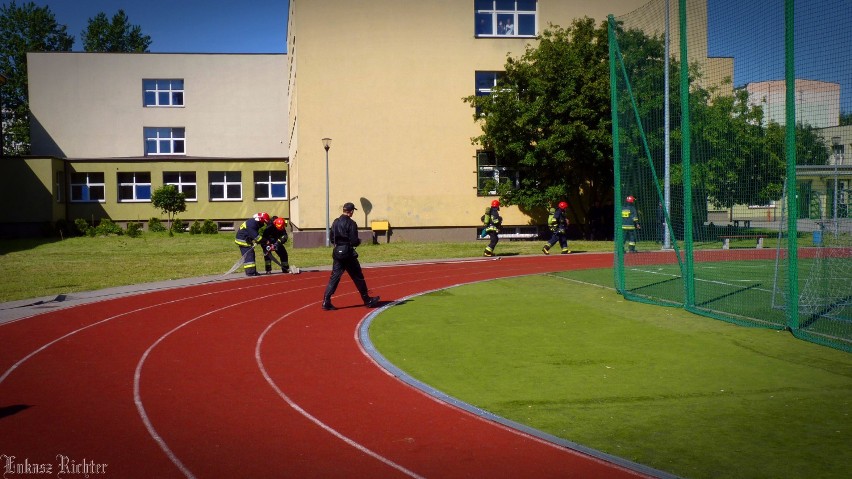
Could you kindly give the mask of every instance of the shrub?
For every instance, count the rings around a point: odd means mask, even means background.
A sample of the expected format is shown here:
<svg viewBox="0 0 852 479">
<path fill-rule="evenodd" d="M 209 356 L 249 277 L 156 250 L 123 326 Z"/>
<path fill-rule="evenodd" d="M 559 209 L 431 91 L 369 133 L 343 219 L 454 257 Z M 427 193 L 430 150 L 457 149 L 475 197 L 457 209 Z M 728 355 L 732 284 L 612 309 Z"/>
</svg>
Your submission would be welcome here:
<svg viewBox="0 0 852 479">
<path fill-rule="evenodd" d="M 95 234 L 99 236 L 107 236 L 111 234 L 119 235 L 123 235 L 124 232 L 120 226 L 114 223 L 111 219 L 107 218 L 102 218 L 95 230 Z"/>
<path fill-rule="evenodd" d="M 182 220 L 178 218 L 174 218 L 173 223 L 172 221 L 171 230 L 169 230 L 173 233 L 180 233 L 184 232 L 188 228 L 187 227 L 186 223 Z"/>
<path fill-rule="evenodd" d="M 165 226 L 162 223 L 160 219 L 156 217 L 149 218 L 148 227 L 149 232 L 163 232 L 167 231 Z"/>
<path fill-rule="evenodd" d="M 74 227 L 80 235 L 88 235 L 91 228 L 88 221 L 87 221 L 82 218 L 77 218 L 74 222 Z M 89 236 L 95 236 L 93 234 Z"/>
<path fill-rule="evenodd" d="M 197 220 L 196 219 L 190 227 L 189 226 L 188 232 L 192 235 L 200 234 L 202 232 L 202 228 L 201 223 Z"/>
<path fill-rule="evenodd" d="M 126 235 L 132 238 L 136 238 L 142 236 L 142 224 L 139 222 L 127 222 Z"/>
<path fill-rule="evenodd" d="M 203 234 L 218 234 L 218 227 L 216 223 L 208 219 L 206 219 L 203 224 L 201 230 Z"/>
</svg>

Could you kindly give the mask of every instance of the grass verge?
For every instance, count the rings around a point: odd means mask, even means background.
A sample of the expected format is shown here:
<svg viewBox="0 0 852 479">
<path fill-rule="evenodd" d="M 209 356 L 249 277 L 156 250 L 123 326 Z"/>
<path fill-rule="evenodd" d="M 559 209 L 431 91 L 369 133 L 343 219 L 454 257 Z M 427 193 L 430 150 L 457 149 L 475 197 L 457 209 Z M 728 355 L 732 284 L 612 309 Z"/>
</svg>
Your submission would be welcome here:
<svg viewBox="0 0 852 479">
<path fill-rule="evenodd" d="M 371 326 L 371 338 L 384 356 L 416 378 L 466 402 L 565 439 L 688 478 L 846 478 L 852 457 L 852 419 L 849 415 L 852 392 L 852 355 L 795 339 L 789 333 L 740 327 L 690 314 L 684 311 L 625 301 L 611 289 L 578 282 L 572 278 L 611 281 L 611 269 L 489 281 L 422 295 L 382 313 Z"/>
</svg>

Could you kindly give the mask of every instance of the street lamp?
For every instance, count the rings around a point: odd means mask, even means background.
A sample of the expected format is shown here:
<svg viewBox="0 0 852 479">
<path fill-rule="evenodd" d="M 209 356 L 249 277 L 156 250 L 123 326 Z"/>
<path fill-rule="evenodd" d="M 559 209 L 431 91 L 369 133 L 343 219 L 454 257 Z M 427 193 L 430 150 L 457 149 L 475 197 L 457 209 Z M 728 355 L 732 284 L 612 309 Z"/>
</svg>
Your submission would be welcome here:
<svg viewBox="0 0 852 479">
<path fill-rule="evenodd" d="M 326 199 L 325 232 L 325 245 L 327 248 L 330 244 L 330 233 L 329 228 L 330 224 L 329 187 L 329 169 L 328 152 L 330 148 L 331 138 L 323 138 L 322 141 L 326 154 L 326 170 L 325 168 L 326 176 Z"/>
<path fill-rule="evenodd" d="M 838 164 L 842 157 L 841 150 L 842 146 L 840 137 L 832 137 L 832 145 L 834 165 L 834 193 L 833 197 L 834 221 L 835 237 L 838 233 Z"/>
</svg>

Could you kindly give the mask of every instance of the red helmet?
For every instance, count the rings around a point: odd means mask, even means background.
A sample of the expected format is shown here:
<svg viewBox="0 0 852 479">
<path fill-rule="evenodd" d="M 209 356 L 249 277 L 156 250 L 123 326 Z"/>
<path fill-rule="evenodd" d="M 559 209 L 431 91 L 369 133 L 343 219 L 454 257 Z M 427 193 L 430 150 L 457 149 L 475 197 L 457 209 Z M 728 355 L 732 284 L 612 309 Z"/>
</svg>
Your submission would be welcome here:
<svg viewBox="0 0 852 479">
<path fill-rule="evenodd" d="M 264 224 L 265 224 L 269 223 L 270 219 L 270 217 L 268 213 L 264 212 L 261 212 L 254 215 L 254 219 Z"/>
<path fill-rule="evenodd" d="M 627 203 L 633 203 L 635 202 L 635 198 L 632 196 L 627 196 L 626 199 Z"/>
<path fill-rule="evenodd" d="M 283 230 L 286 226 L 286 221 L 284 218 L 278 217 L 273 222 L 274 227 L 279 230 Z"/>
<path fill-rule="evenodd" d="M 500 203 L 499 200 L 494 200 L 491 202 L 491 206 L 494 207 L 500 207 Z"/>
<path fill-rule="evenodd" d="M 568 205 L 565 201 L 561 201 L 563 202 L 559 202 L 558 207 L 560 209 L 566 209 Z"/>
</svg>

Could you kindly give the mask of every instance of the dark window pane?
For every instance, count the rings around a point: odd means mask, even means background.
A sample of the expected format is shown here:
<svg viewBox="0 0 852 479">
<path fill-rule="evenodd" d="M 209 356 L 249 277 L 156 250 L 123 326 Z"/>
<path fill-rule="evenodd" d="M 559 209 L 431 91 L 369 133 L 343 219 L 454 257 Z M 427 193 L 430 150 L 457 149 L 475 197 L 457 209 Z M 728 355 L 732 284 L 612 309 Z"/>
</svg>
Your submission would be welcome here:
<svg viewBox="0 0 852 479">
<path fill-rule="evenodd" d="M 272 192 L 271 196 L 275 198 L 285 198 L 286 194 L 286 185 L 282 184 L 274 184 L 276 185 L 272 185 Z"/>
<path fill-rule="evenodd" d="M 269 198 L 269 185 L 261 183 L 255 185 L 255 198 Z"/>
<path fill-rule="evenodd" d="M 180 140 L 176 140 L 174 143 L 174 152 L 177 153 L 184 153 L 184 141 Z"/>
<path fill-rule="evenodd" d="M 102 186 L 90 186 L 89 191 L 90 199 L 95 200 L 101 200 L 105 198 L 104 187 Z"/>
<path fill-rule="evenodd" d="M 513 19 L 514 15 L 508 14 L 501 14 L 497 16 L 498 20 L 497 35 L 514 35 L 514 30 Z"/>
<path fill-rule="evenodd" d="M 156 104 L 155 92 L 145 92 L 144 95 L 144 105 L 147 106 L 151 106 Z"/>
<path fill-rule="evenodd" d="M 152 80 L 148 79 L 150 80 L 143 80 L 143 89 L 146 90 L 150 90 L 155 88 L 156 86 L 156 80 Z"/>
<path fill-rule="evenodd" d="M 104 181 L 104 173 L 100 172 L 96 172 L 98 173 L 90 173 L 88 174 L 89 182 L 94 183 L 103 183 Z"/>
<path fill-rule="evenodd" d="M 169 103 L 169 93 L 167 92 L 160 92 L 159 91 L 158 96 L 159 105 L 168 105 Z"/>
<path fill-rule="evenodd" d="M 183 185 L 182 187 L 182 191 L 185 195 L 187 200 L 188 199 L 196 199 L 197 197 L 196 186 L 194 185 Z"/>
<path fill-rule="evenodd" d="M 180 178 L 180 173 L 176 172 L 164 172 L 163 175 L 163 182 L 168 184 L 169 183 L 178 183 Z"/>
<path fill-rule="evenodd" d="M 286 172 L 284 171 L 272 171 L 271 173 L 272 181 L 277 182 L 281 182 L 286 181 Z"/>
<path fill-rule="evenodd" d="M 210 188 L 210 194 L 211 198 L 217 199 L 221 199 L 224 198 L 224 186 L 222 185 L 211 185 Z"/>
<path fill-rule="evenodd" d="M 133 179 L 133 173 L 118 173 L 118 180 L 120 183 L 124 183 L 131 182 Z"/>
<path fill-rule="evenodd" d="M 499 10 L 514 10 L 515 8 L 515 0 L 496 0 L 496 8 Z"/>
<path fill-rule="evenodd" d="M 476 14 L 476 35 L 489 35 L 493 33 L 492 18 L 492 14 Z"/>
<path fill-rule="evenodd" d="M 152 140 L 147 140 L 146 143 L 145 154 L 157 154 L 156 141 Z"/>
<path fill-rule="evenodd" d="M 476 10 L 487 9 L 492 9 L 493 7 L 493 0 L 475 0 L 475 8 Z"/>
<path fill-rule="evenodd" d="M 240 185 L 228 185 L 227 188 L 228 194 L 228 198 L 239 198 L 241 195 L 241 189 Z"/>
<path fill-rule="evenodd" d="M 138 172 L 140 173 L 136 173 L 136 181 L 140 183 L 150 183 L 151 179 L 150 176 L 150 172 Z"/>
<path fill-rule="evenodd" d="M 209 172 L 208 175 L 210 183 L 215 182 L 220 182 L 224 181 L 224 172 Z"/>
<path fill-rule="evenodd" d="M 520 35 L 536 35 L 535 26 L 535 15 L 518 15 L 518 29 L 517 33 Z"/>
<path fill-rule="evenodd" d="M 171 153 L 171 146 L 169 141 L 165 140 L 161 140 L 160 142 L 159 140 L 159 153 Z"/>
<path fill-rule="evenodd" d="M 149 185 L 141 185 L 139 186 L 138 186 L 136 191 L 137 195 L 137 199 L 150 199 L 151 197 L 151 186 Z"/>
<path fill-rule="evenodd" d="M 182 178 L 184 182 L 188 182 L 192 183 L 196 182 L 196 173 L 194 172 L 183 172 L 182 174 Z"/>
<path fill-rule="evenodd" d="M 517 7 L 518 11 L 536 11 L 536 0 L 517 0 Z"/>
<path fill-rule="evenodd" d="M 267 181 L 268 177 L 268 172 L 264 171 L 255 171 L 253 174 L 255 183 L 260 182 Z"/>
<path fill-rule="evenodd" d="M 172 95 L 172 103 L 173 105 L 177 105 L 179 106 L 184 104 L 183 99 L 183 92 L 174 92 Z"/>
<path fill-rule="evenodd" d="M 80 185 L 72 185 L 71 190 L 71 196 L 72 200 L 81 200 L 83 197 L 83 193 L 84 187 Z"/>
<path fill-rule="evenodd" d="M 132 186 L 126 185 L 119 187 L 119 199 L 122 200 L 132 199 L 133 195 L 133 190 Z"/>
</svg>

